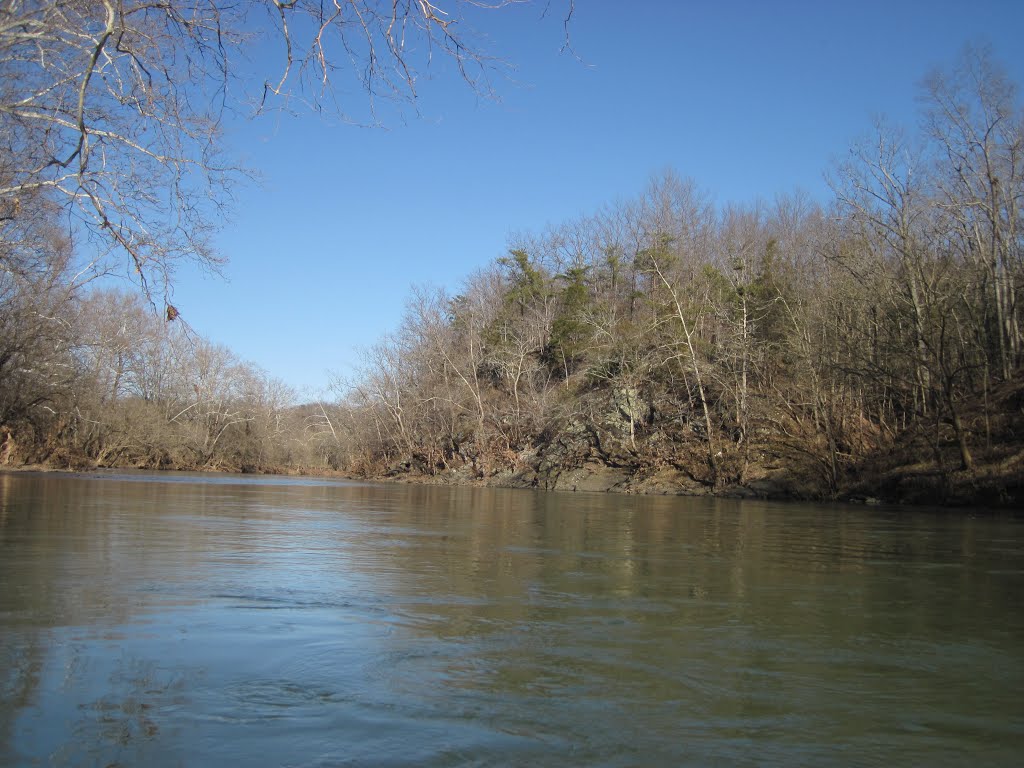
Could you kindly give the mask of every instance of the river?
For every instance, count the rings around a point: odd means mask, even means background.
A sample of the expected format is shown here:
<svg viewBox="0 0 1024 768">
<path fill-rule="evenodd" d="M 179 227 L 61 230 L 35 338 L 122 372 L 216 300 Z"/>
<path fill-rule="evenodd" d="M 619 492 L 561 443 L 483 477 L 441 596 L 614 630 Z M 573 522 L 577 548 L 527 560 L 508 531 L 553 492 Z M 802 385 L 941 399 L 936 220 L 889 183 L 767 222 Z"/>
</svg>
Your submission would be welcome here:
<svg viewBox="0 0 1024 768">
<path fill-rule="evenodd" d="M 112 473 L 92 475 L 0 474 L 0 765 L 11 766 L 892 766 L 1019 766 L 1024 750 L 1024 519 L 966 512 L 355 483 L 289 478 Z"/>
</svg>

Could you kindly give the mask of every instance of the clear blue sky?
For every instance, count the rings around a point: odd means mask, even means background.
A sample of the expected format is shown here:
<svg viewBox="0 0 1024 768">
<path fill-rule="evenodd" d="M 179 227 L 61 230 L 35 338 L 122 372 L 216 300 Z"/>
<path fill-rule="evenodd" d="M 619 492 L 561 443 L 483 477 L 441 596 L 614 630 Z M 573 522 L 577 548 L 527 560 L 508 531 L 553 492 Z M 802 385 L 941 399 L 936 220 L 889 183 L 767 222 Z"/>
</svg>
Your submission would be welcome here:
<svg viewBox="0 0 1024 768">
<path fill-rule="evenodd" d="M 267 118 L 234 126 L 228 136 L 231 151 L 263 174 L 262 184 L 241 190 L 233 219 L 217 239 L 229 262 L 223 279 L 182 269 L 173 299 L 196 330 L 313 397 L 328 384 L 327 370 L 348 373 L 358 361 L 358 351 L 397 326 L 411 286 L 430 282 L 456 291 L 462 278 L 505 252 L 510 232 L 537 231 L 639 192 L 650 177 L 668 167 L 693 179 L 720 203 L 751 201 L 800 188 L 823 200 L 829 195 L 822 175 L 879 114 L 914 126 L 918 80 L 933 66 L 949 64 L 967 42 L 988 42 L 1018 83 L 1024 85 L 1024 58 L 1019 49 L 1024 22 L 1024 0 L 943 1 L 709 0 L 577 0 L 571 41 L 584 63 L 563 52 L 559 0 L 554 0 L 547 19 L 539 19 L 542 4 L 485 16 L 492 50 L 515 63 L 514 81 L 495 80 L 501 103 L 481 100 L 441 67 L 421 87 L 420 116 L 387 117 L 387 130 L 352 127 L 313 114 Z"/>
</svg>

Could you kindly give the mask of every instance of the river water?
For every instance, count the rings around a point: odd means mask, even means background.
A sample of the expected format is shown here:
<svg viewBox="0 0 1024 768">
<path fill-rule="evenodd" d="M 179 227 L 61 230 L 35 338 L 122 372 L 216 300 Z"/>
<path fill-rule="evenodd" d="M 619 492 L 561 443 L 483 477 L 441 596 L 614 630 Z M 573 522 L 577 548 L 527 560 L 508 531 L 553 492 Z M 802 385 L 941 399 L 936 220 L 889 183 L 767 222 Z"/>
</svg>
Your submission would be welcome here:
<svg viewBox="0 0 1024 768">
<path fill-rule="evenodd" d="M 698 766 L 1011 766 L 1024 760 L 1024 519 L 957 512 L 351 483 L 299 479 L 115 474 L 98 476 L 0 474 L 0 765 L 87 766 Z"/>
</svg>

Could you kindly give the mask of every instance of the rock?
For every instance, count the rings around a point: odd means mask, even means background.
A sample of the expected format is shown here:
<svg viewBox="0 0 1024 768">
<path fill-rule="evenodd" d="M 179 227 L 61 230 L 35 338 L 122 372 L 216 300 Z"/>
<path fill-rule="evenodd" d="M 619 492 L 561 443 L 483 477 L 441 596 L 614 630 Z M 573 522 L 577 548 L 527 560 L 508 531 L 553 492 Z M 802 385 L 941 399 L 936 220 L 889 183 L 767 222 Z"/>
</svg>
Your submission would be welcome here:
<svg viewBox="0 0 1024 768">
<path fill-rule="evenodd" d="M 695 496 L 706 495 L 709 491 L 708 487 L 695 481 L 685 473 L 673 468 L 663 468 L 641 477 L 635 477 L 630 485 L 630 492 L 653 495 L 686 495 Z"/>
<path fill-rule="evenodd" d="M 535 488 L 539 486 L 538 474 L 533 470 L 528 468 L 515 472 L 511 470 L 506 470 L 498 473 L 488 480 L 488 484 L 498 487 L 523 489 L 528 488 Z"/>
<path fill-rule="evenodd" d="M 787 498 L 792 495 L 791 491 L 787 484 L 771 478 L 763 478 L 748 483 L 745 487 L 757 497 L 767 499 Z"/>
<path fill-rule="evenodd" d="M 559 475 L 554 486 L 556 490 L 567 490 L 587 492 L 607 492 L 623 485 L 628 481 L 630 476 L 628 472 L 624 470 L 595 464 L 587 464 L 582 467 L 564 472 Z"/>
<path fill-rule="evenodd" d="M 651 407 L 641 397 L 638 389 L 634 387 L 622 387 L 613 390 L 613 401 L 618 414 L 624 422 L 627 431 L 631 423 L 636 425 L 644 423 L 650 415 Z"/>
</svg>

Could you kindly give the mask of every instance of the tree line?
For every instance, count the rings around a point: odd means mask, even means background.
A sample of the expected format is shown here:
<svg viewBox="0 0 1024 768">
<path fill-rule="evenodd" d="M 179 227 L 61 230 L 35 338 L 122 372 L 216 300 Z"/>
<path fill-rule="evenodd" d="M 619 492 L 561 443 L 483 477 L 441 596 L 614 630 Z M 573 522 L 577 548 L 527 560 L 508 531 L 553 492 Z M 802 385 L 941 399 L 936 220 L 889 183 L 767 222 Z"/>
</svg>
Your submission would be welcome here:
<svg viewBox="0 0 1024 768">
<path fill-rule="evenodd" d="M 361 475 L 408 474 L 558 487 L 559 474 L 583 467 L 612 468 L 631 478 L 667 473 L 689 487 L 716 492 L 780 480 L 800 495 L 836 496 L 864 481 L 883 483 L 887 467 L 913 467 L 942 486 L 991 473 L 1020 480 L 1024 278 L 1020 203 L 1024 192 L 1024 125 L 1016 88 L 985 49 L 975 48 L 922 82 L 920 127 L 914 132 L 879 123 L 829 173 L 834 198 L 824 204 L 794 193 L 764 204 L 718 205 L 692 181 L 666 171 L 637 196 L 539 233 L 516 236 L 507 253 L 468 277 L 457 293 L 430 287 L 414 289 L 399 327 L 365 352 L 360 371 L 336 383 L 334 400 L 297 406 L 288 387 L 164 316 L 158 318 L 137 295 L 89 289 L 43 191 L 27 213 L 2 217 L 0 423 L 22 459 L 143 466 L 332 471 Z"/>
<path fill-rule="evenodd" d="M 594 465 L 625 468 L 634 475 L 672 468 L 692 485 L 713 490 L 742 486 L 780 471 L 811 495 L 835 496 L 873 468 L 877 475 L 888 464 L 920 465 L 942 488 L 961 474 L 998 464 L 1020 481 L 1022 240 L 1020 203 L 1024 194 L 1022 115 L 1015 87 L 985 49 L 971 48 L 950 69 L 933 71 L 922 83 L 920 129 L 914 133 L 880 123 L 830 173 L 834 199 L 822 205 L 799 195 L 781 196 L 769 204 L 716 206 L 697 185 L 670 172 L 654 180 L 642 194 L 539 234 L 518 237 L 507 254 L 468 278 L 456 296 L 435 288 L 414 291 L 399 329 L 368 351 L 361 376 L 347 383 L 339 414 L 345 436 L 338 439 L 346 465 L 368 472 L 456 473 L 481 478 L 511 472 L 547 485 L 560 468 Z"/>
</svg>

